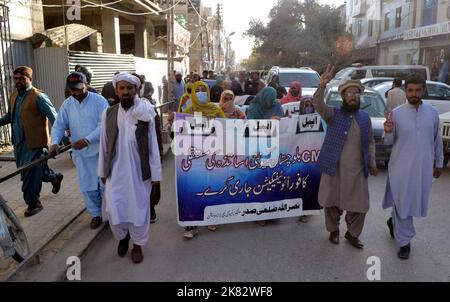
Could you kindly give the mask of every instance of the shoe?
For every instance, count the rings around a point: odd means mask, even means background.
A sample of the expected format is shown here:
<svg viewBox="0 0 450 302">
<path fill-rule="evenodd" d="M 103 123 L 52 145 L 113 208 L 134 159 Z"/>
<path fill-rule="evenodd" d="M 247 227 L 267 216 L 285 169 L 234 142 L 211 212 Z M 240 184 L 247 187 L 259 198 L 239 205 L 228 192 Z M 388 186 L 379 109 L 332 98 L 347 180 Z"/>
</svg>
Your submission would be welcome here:
<svg viewBox="0 0 450 302">
<path fill-rule="evenodd" d="M 187 230 L 186 230 L 183 236 L 185 237 L 183 238 L 189 239 L 187 240 L 194 238 L 198 233 L 198 229 L 196 228 L 192 228 Z"/>
<path fill-rule="evenodd" d="M 299 221 L 303 223 L 305 223 L 309 222 L 309 221 L 311 217 L 310 215 L 303 215 L 299 217 Z"/>
<path fill-rule="evenodd" d="M 150 213 L 150 223 L 152 224 L 156 222 L 157 220 L 157 218 L 156 213 L 154 208 L 151 208 Z"/>
<path fill-rule="evenodd" d="M 127 235 L 124 239 L 120 240 L 117 250 L 119 256 L 121 257 L 125 256 L 128 250 L 130 237 L 129 233 L 127 233 Z"/>
<path fill-rule="evenodd" d="M 405 246 L 401 247 L 400 248 L 398 253 L 398 257 L 405 260 L 409 258 L 411 248 L 410 243 Z"/>
<path fill-rule="evenodd" d="M 351 236 L 349 232 L 347 231 L 345 235 L 345 239 L 347 239 L 350 243 L 353 246 L 359 249 L 362 249 L 364 246 L 362 242 L 356 237 Z"/>
<path fill-rule="evenodd" d="M 390 232 L 391 237 L 394 239 L 395 237 L 394 238 L 394 233 L 393 226 L 392 217 L 388 219 L 387 222 L 388 227 Z"/>
<path fill-rule="evenodd" d="M 91 229 L 95 229 L 99 227 L 102 223 L 102 218 L 98 216 L 97 216 L 93 218 L 92 219 L 90 223 L 90 227 Z"/>
<path fill-rule="evenodd" d="M 207 226 L 208 230 L 212 231 L 216 231 L 218 227 L 215 225 L 209 225 Z"/>
<path fill-rule="evenodd" d="M 267 223 L 267 221 L 265 220 L 261 220 L 256 222 L 261 226 L 265 226 Z"/>
<path fill-rule="evenodd" d="M 28 206 L 27 210 L 24 212 L 24 216 L 26 217 L 30 217 L 36 214 L 42 210 L 43 210 L 43 207 L 41 203 L 39 201 L 36 205 Z"/>
<path fill-rule="evenodd" d="M 334 244 L 339 244 L 339 231 L 333 231 L 335 232 L 330 232 L 329 241 Z"/>
<path fill-rule="evenodd" d="M 136 264 L 141 263 L 143 260 L 143 255 L 142 251 L 141 246 L 134 244 L 131 253 L 132 262 Z"/>
<path fill-rule="evenodd" d="M 53 194 L 57 194 L 60 190 L 61 186 L 61 183 L 64 177 L 63 174 L 59 173 L 56 173 L 54 181 L 52 183 L 53 186 L 52 191 Z"/>
</svg>

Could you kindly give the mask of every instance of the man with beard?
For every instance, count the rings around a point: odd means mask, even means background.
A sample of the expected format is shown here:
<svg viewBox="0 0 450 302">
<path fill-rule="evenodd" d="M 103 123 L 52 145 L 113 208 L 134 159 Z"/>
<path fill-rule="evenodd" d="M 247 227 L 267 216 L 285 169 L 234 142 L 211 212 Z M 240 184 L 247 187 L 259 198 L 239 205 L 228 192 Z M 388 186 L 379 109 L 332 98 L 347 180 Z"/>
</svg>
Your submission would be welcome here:
<svg viewBox="0 0 450 302">
<path fill-rule="evenodd" d="M 369 209 L 368 174 L 377 175 L 375 156 L 375 145 L 371 123 L 369 115 L 360 109 L 360 94 L 365 90 L 359 81 L 350 80 L 341 85 L 338 89 L 343 101 L 341 108 L 336 108 L 326 105 L 324 101 L 324 92 L 327 84 L 333 77 L 334 68 L 328 65 L 326 71 L 320 78 L 320 85 L 314 96 L 313 102 L 316 109 L 328 125 L 326 136 L 318 159 L 317 166 L 322 173 L 318 197 L 319 204 L 324 207 L 326 228 L 330 233 L 329 240 L 334 244 L 339 244 L 339 228 L 340 218 L 345 209 L 347 229 L 345 237 L 351 245 L 357 248 L 363 248 L 363 244 L 358 238 L 362 232 L 365 216 Z"/>
<path fill-rule="evenodd" d="M 32 86 L 32 69 L 26 66 L 22 66 L 15 69 L 13 78 L 16 90 L 12 94 L 8 113 L 0 119 L 0 126 L 12 123 L 12 142 L 14 146 L 14 154 L 17 168 L 23 166 L 47 154 L 47 146 L 49 141 L 48 126 L 48 120 L 52 125 L 56 118 L 56 111 L 49 98 L 43 93 Z M 24 214 L 26 218 L 34 215 L 41 211 L 43 207 L 39 199 L 42 186 L 42 182 L 51 182 L 53 186 L 52 193 L 57 194 L 61 187 L 63 175 L 59 173 L 54 173 L 47 165 L 47 161 L 21 173 L 23 198 L 28 206 Z"/>
<path fill-rule="evenodd" d="M 77 170 L 79 186 L 84 198 L 86 208 L 92 218 L 90 225 L 92 229 L 98 228 L 102 222 L 101 214 L 102 206 L 102 196 L 103 186 L 100 182 L 97 172 L 98 162 L 101 119 L 103 112 L 108 106 L 108 102 L 100 95 L 87 90 L 87 80 L 85 74 L 78 72 L 73 72 L 67 77 L 66 84 L 70 92 L 71 96 L 65 100 L 60 109 L 56 120 L 51 132 L 51 142 L 50 153 L 57 154 L 59 149 L 58 145 L 64 135 L 66 129 L 70 129 L 72 144 L 72 159 Z"/>
<path fill-rule="evenodd" d="M 154 123 L 155 113 L 154 107 L 150 102 L 140 99 L 137 95 L 138 88 L 141 84 L 140 79 L 128 73 L 120 73 L 113 78 L 113 83 L 120 103 L 108 108 L 103 114 L 100 137 L 99 174 L 105 184 L 105 198 L 104 217 L 109 220 L 111 229 L 115 238 L 120 241 L 117 250 L 119 256 L 123 257 L 127 252 L 130 238 L 134 244 L 131 254 L 132 262 L 141 263 L 143 259 L 142 247 L 148 242 L 150 218 L 150 199 L 152 186 L 161 180 L 161 165 Z"/>
<path fill-rule="evenodd" d="M 384 140 L 385 144 L 393 145 L 389 164 L 388 177 L 383 204 L 384 209 L 392 207 L 392 214 L 387 223 L 391 235 L 396 241 L 399 248 L 398 257 L 402 259 L 408 259 L 411 247 L 410 243 L 415 234 L 413 222 L 413 217 L 427 217 L 428 200 L 432 185 L 432 179 L 440 177 L 443 169 L 443 145 L 439 125 L 439 114 L 432 106 L 422 103 L 422 97 L 425 91 L 426 83 L 420 75 L 411 75 L 406 79 L 405 84 L 407 103 L 395 108 L 388 117 L 384 125 L 385 135 Z"/>
<path fill-rule="evenodd" d="M 177 111 L 179 104 L 179 102 L 182 96 L 185 92 L 185 84 L 182 78 L 182 74 L 180 72 L 176 72 L 175 75 L 175 79 L 173 83 L 173 99 L 175 103 L 174 104 L 174 110 L 172 111 Z"/>
</svg>

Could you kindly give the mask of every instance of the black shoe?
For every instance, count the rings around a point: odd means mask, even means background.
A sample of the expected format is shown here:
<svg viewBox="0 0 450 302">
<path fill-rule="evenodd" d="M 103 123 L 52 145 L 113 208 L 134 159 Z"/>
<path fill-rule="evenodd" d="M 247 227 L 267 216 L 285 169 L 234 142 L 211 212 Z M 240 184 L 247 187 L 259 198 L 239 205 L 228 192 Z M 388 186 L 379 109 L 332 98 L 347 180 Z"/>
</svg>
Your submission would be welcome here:
<svg viewBox="0 0 450 302">
<path fill-rule="evenodd" d="M 102 218 L 98 216 L 97 216 L 93 218 L 92 219 L 90 223 L 90 227 L 91 229 L 95 229 L 99 227 L 102 223 Z"/>
<path fill-rule="evenodd" d="M 364 246 L 362 242 L 356 237 L 351 236 L 349 232 L 347 231 L 345 235 L 345 239 L 347 239 L 351 245 L 359 249 L 362 249 Z"/>
<path fill-rule="evenodd" d="M 410 247 L 410 242 L 408 245 L 401 247 L 400 248 L 398 253 L 398 257 L 401 259 L 405 259 L 405 260 L 409 258 L 411 246 Z"/>
<path fill-rule="evenodd" d="M 330 232 L 329 241 L 334 244 L 339 244 L 339 231 L 333 231 L 335 232 Z"/>
<path fill-rule="evenodd" d="M 120 240 L 117 251 L 119 256 L 121 257 L 125 256 L 128 250 L 129 246 L 128 247 L 130 238 L 130 236 L 128 232 L 127 235 L 124 239 Z"/>
<path fill-rule="evenodd" d="M 150 219 L 150 223 L 152 224 L 156 222 L 157 220 L 157 218 L 156 213 L 154 208 L 151 208 L 150 211 L 151 212 L 150 215 L 151 215 Z"/>
<path fill-rule="evenodd" d="M 132 262 L 136 264 L 141 263 L 143 260 L 143 255 L 142 251 L 141 246 L 134 244 L 131 253 Z"/>
<path fill-rule="evenodd" d="M 53 186 L 52 191 L 53 194 L 57 194 L 60 190 L 61 186 L 61 182 L 62 182 L 64 175 L 60 173 L 56 173 L 55 176 L 55 178 L 52 183 Z"/>
<path fill-rule="evenodd" d="M 394 233 L 393 226 L 392 217 L 388 219 L 387 222 L 388 227 L 390 232 L 391 237 L 394 239 L 395 237 L 394 238 Z"/>
<path fill-rule="evenodd" d="M 39 201 L 36 205 L 28 206 L 27 210 L 24 212 L 24 216 L 26 217 L 30 217 L 36 214 L 42 210 L 43 210 L 43 207 L 41 203 Z"/>
</svg>

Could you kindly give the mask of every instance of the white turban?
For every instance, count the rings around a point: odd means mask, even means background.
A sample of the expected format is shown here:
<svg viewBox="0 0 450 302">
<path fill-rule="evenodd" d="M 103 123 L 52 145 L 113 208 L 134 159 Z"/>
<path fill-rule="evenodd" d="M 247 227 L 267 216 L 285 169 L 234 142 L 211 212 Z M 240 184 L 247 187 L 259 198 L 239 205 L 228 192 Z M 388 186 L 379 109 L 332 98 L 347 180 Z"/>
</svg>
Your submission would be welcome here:
<svg viewBox="0 0 450 302">
<path fill-rule="evenodd" d="M 113 77 L 112 82 L 114 88 L 116 88 L 116 84 L 121 81 L 125 81 L 133 85 L 137 88 L 141 87 L 141 83 L 140 79 L 133 75 L 126 72 L 120 72 Z"/>
</svg>

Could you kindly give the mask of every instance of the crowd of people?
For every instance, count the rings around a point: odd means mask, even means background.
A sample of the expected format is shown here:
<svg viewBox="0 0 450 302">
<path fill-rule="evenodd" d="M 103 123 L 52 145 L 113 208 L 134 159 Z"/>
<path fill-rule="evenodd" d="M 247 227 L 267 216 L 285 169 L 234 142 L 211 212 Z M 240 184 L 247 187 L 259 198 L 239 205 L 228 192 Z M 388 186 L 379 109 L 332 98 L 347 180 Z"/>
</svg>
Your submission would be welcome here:
<svg viewBox="0 0 450 302">
<path fill-rule="evenodd" d="M 14 70 L 15 91 L 10 100 L 9 112 L 0 119 L 0 126 L 11 123 L 16 167 L 21 167 L 46 154 L 57 155 L 63 140 L 71 139 L 72 157 L 77 172 L 79 185 L 86 207 L 92 218 L 90 225 L 93 229 L 99 227 L 104 220 L 108 220 L 114 237 L 119 241 L 117 252 L 122 257 L 127 254 L 130 239 L 133 243 L 131 258 L 135 264 L 143 261 L 142 246 L 146 245 L 149 235 L 149 224 L 156 221 L 155 205 L 160 200 L 161 162 L 162 146 L 159 119 L 152 100 L 153 86 L 142 76 L 125 72 L 117 72 L 99 95 L 90 85 L 89 69 L 79 65 L 66 79 L 66 90 L 69 94 L 57 113 L 49 98 L 32 84 L 33 70 L 23 65 Z M 356 248 L 364 248 L 360 239 L 369 205 L 368 175 L 378 175 L 375 159 L 375 147 L 371 121 L 367 113 L 360 109 L 360 96 L 365 90 L 359 81 L 349 80 L 338 87 L 343 100 L 341 109 L 331 107 L 324 103 L 325 88 L 334 75 L 334 69 L 329 65 L 320 78 L 320 86 L 313 97 L 302 97 L 301 83 L 293 82 L 288 90 L 280 86 L 278 77 L 274 76 L 267 85 L 261 80 L 258 72 L 232 74 L 226 79 L 205 71 L 202 77 L 194 73 L 183 79 L 182 73 L 174 73 L 173 93 L 175 102 L 173 111 L 188 114 L 200 113 L 209 118 L 252 119 L 280 119 L 285 116 L 281 105 L 299 101 L 300 114 L 318 112 L 328 125 L 326 135 L 317 164 L 322 174 L 318 196 L 319 204 L 324 208 L 326 229 L 333 244 L 339 244 L 339 222 L 344 210 L 347 229 L 344 237 Z M 439 118 L 436 110 L 421 101 L 425 88 L 425 80 L 414 74 L 406 80 L 404 101 L 389 109 L 384 127 L 385 143 L 393 146 L 383 204 L 383 208 L 392 208 L 392 214 L 387 223 L 390 233 L 399 246 L 398 258 L 408 259 L 411 248 L 410 242 L 415 235 L 413 217 L 426 217 L 432 178 L 441 176 L 443 166 L 442 141 L 439 130 Z M 21 174 L 23 197 L 28 207 L 23 215 L 30 217 L 44 209 L 39 199 L 43 182 L 51 182 L 54 195 L 60 191 L 63 175 L 52 171 L 45 162 Z M 186 227 L 184 235 L 185 239 L 192 239 L 197 233 L 197 227 Z M 237 98 L 243 96 L 248 107 L 245 113 L 237 105 Z M 52 125 L 50 137 L 47 126 L 49 121 Z M 300 221 L 307 222 L 309 216 L 302 216 Z M 212 89 L 207 82 L 215 80 Z M 210 230 L 215 231 L 218 226 L 209 226 Z"/>
</svg>

